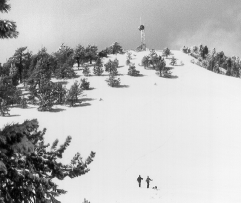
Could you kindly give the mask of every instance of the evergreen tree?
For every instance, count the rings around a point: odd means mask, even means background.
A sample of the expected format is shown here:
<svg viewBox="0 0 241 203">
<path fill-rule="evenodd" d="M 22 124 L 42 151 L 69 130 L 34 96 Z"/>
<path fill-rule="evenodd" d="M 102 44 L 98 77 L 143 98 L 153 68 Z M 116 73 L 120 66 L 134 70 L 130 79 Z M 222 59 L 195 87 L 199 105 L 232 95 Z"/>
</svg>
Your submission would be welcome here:
<svg viewBox="0 0 241 203">
<path fill-rule="evenodd" d="M 169 48 L 165 48 L 163 51 L 163 53 L 166 57 L 167 58 L 171 53 Z"/>
<path fill-rule="evenodd" d="M 43 80 L 42 83 L 41 87 L 38 90 L 37 89 L 35 94 L 39 101 L 39 104 L 38 111 L 49 111 L 53 108 L 52 107 L 57 100 L 58 98 L 56 94 L 55 88 L 56 84 L 48 80 Z"/>
<path fill-rule="evenodd" d="M 19 34 L 17 30 L 16 29 L 17 27 L 15 22 L 7 20 L 1 20 L 0 18 L 0 38 L 3 39 L 12 38 L 16 38 L 18 35 Z M 3 12 L 8 13 L 6 12 L 10 11 L 11 7 L 8 3 L 7 5 L 7 0 L 0 0 L 0 12 L 5 13 Z"/>
<path fill-rule="evenodd" d="M 118 42 L 114 42 L 108 49 L 108 54 L 118 54 L 118 53 L 122 54 L 123 52 L 123 50 L 121 46 Z"/>
<path fill-rule="evenodd" d="M 66 99 L 66 103 L 70 105 L 72 108 L 78 101 L 78 96 L 82 94 L 82 90 L 79 83 L 77 82 L 79 81 L 75 81 L 74 83 L 67 92 Z"/>
<path fill-rule="evenodd" d="M 177 59 L 173 56 L 171 59 L 171 60 L 170 64 L 174 66 L 175 64 L 176 66 L 176 63 Z"/>
<path fill-rule="evenodd" d="M 86 66 L 88 65 L 84 66 L 83 72 L 84 76 L 88 77 L 89 75 L 90 77 L 90 70 L 88 66 Z"/>
<path fill-rule="evenodd" d="M 167 72 L 168 70 L 166 68 L 166 63 L 164 59 L 165 58 L 160 58 L 160 59 L 156 67 L 156 69 L 159 73 L 160 78 L 161 77 L 166 75 L 165 74 L 169 73 Z"/>
<path fill-rule="evenodd" d="M 128 75 L 133 76 L 138 76 L 140 72 L 141 71 L 137 71 L 136 68 L 134 64 L 130 64 L 129 67 L 128 71 Z"/>
<path fill-rule="evenodd" d="M 62 65 L 55 71 L 55 77 L 58 79 L 70 79 L 76 77 L 76 74 L 72 67 L 71 67 L 66 63 Z"/>
<path fill-rule="evenodd" d="M 120 85 L 120 78 L 116 78 L 116 75 L 111 72 L 110 72 L 109 76 L 106 80 L 107 84 L 112 87 L 116 87 Z"/>
<path fill-rule="evenodd" d="M 79 70 L 80 65 L 81 63 L 82 65 L 85 60 L 85 48 L 81 45 L 79 44 L 74 51 L 73 56 L 76 62 L 77 62 L 78 68 Z"/>
<path fill-rule="evenodd" d="M 94 66 L 93 72 L 95 73 L 93 74 L 98 76 L 103 75 L 101 74 L 105 71 L 102 69 L 103 65 L 103 64 L 100 57 L 98 57 Z"/>
<path fill-rule="evenodd" d="M 142 66 L 143 64 L 144 68 L 148 68 L 149 66 L 149 58 L 151 57 L 147 56 L 144 56 L 142 59 Z"/>
<path fill-rule="evenodd" d="M 58 140 L 55 140 L 51 146 L 43 141 L 46 130 L 40 131 L 38 122 L 35 118 L 34 120 L 28 120 L 20 124 L 13 124 L 5 126 L 0 132 L 0 202 L 3 203 L 11 202 L 18 203 L 26 202 L 47 203 L 55 203 L 60 202 L 55 198 L 67 192 L 60 188 L 55 182 L 56 179 L 63 180 L 67 177 L 74 178 L 86 174 L 89 170 L 88 166 L 93 160 L 95 153 L 91 152 L 87 159 L 83 160 L 79 153 L 76 153 L 70 162 L 70 164 L 62 164 L 59 160 L 63 155 L 70 143 L 72 139 L 69 135 L 63 145 L 58 146 Z"/>
<path fill-rule="evenodd" d="M 64 103 L 67 92 L 66 88 L 64 87 L 63 86 L 61 83 L 56 83 L 54 89 L 54 94 L 55 94 L 57 99 L 56 104 L 62 104 Z"/>
<path fill-rule="evenodd" d="M 92 61 L 97 59 L 97 53 L 98 49 L 97 46 L 93 45 L 88 45 L 85 49 L 85 57 L 90 63 L 91 65 L 92 63 Z"/>
<path fill-rule="evenodd" d="M 21 84 L 23 79 L 23 73 L 25 69 L 27 71 L 29 69 L 31 56 L 32 55 L 30 51 L 29 53 L 27 50 L 27 47 L 21 47 L 17 49 L 14 54 L 10 59 L 11 63 L 15 63 L 13 64 L 17 67 L 20 81 Z"/>
<path fill-rule="evenodd" d="M 83 90 L 88 90 L 90 85 L 90 84 L 87 80 L 87 78 L 83 78 L 82 80 L 81 78 L 81 83 L 80 88 Z"/>
<path fill-rule="evenodd" d="M 35 89 L 37 85 L 39 89 L 40 87 L 41 89 L 41 82 L 45 81 L 46 80 L 50 80 L 51 78 L 51 64 L 48 57 L 44 57 L 39 60 L 38 60 L 36 65 L 33 71 L 28 80 L 28 84 L 32 85 Z"/>
<path fill-rule="evenodd" d="M 105 71 L 111 73 L 116 76 L 117 74 L 118 76 L 117 66 L 118 68 L 118 60 L 113 61 L 109 60 L 105 65 L 104 63 L 105 69 Z"/>
</svg>

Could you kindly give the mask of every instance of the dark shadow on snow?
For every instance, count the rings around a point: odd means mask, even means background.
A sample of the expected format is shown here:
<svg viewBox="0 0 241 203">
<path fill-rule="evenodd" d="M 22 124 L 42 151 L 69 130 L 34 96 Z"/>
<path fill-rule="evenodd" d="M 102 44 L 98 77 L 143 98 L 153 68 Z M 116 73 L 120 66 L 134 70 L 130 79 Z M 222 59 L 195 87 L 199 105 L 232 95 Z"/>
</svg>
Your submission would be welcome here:
<svg viewBox="0 0 241 203">
<path fill-rule="evenodd" d="M 67 109 L 57 108 L 56 109 L 52 109 L 48 112 L 56 113 L 61 112 L 66 110 Z"/>
<path fill-rule="evenodd" d="M 129 88 L 129 85 L 118 85 L 120 86 L 116 86 L 115 88 Z"/>
</svg>

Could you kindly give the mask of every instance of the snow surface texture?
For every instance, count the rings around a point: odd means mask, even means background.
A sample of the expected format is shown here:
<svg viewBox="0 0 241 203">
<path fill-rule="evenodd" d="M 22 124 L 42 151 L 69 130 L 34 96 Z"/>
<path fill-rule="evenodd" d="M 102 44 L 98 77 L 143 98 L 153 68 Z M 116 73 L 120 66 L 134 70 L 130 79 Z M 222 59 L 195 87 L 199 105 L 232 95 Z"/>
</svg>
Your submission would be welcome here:
<svg viewBox="0 0 241 203">
<path fill-rule="evenodd" d="M 113 59 L 117 57 L 120 62 L 118 72 L 123 75 L 118 76 L 121 80 L 121 88 L 110 88 L 105 81 L 107 74 L 103 76 L 92 76 L 87 78 L 94 89 L 84 92 L 85 96 L 82 106 L 71 108 L 63 106 L 55 106 L 57 112 L 38 112 L 36 107 L 25 109 L 13 108 L 10 112 L 13 117 L 0 117 L 1 126 L 7 123 L 16 122 L 22 122 L 26 119 L 37 118 L 40 124 L 40 129 L 47 127 L 46 141 L 51 143 L 57 138 L 63 143 L 67 135 L 71 135 L 73 139 L 63 158 L 63 163 L 68 163 L 75 153 L 79 151 L 85 159 L 92 149 L 97 154 L 90 168 L 90 172 L 78 178 L 58 181 L 59 185 L 69 193 L 58 198 L 64 203 L 71 202 L 76 203 L 83 202 L 84 197 L 92 203 L 164 202 L 169 203 L 175 202 L 192 203 L 224 203 L 241 202 L 241 196 L 241 124 L 241 79 L 216 74 L 191 63 L 191 57 L 179 51 L 172 51 L 179 62 L 183 62 L 184 66 L 175 66 L 172 72 L 178 78 L 172 79 L 158 77 L 153 70 L 145 70 L 140 64 L 143 56 L 150 52 L 144 52 L 136 53 L 132 61 L 143 76 L 139 77 L 127 76 L 128 68 L 125 64 L 126 55 L 114 55 L 109 58 Z M 153 180 L 149 187 L 157 186 L 159 190 L 147 189 L 145 181 L 148 174 Z M 137 179 L 138 175 L 143 176 L 142 187 L 138 187 Z M 68 80 L 69 87 L 74 80 Z M 80 79 L 84 77 L 79 70 Z M 167 59 L 168 66 L 171 59 Z"/>
</svg>

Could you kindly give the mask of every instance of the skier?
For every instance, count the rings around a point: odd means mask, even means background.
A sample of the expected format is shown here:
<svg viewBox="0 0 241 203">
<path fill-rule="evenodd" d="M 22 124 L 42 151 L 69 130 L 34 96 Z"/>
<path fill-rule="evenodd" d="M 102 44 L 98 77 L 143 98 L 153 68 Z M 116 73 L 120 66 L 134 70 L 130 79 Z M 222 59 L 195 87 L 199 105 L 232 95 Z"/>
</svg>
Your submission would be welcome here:
<svg viewBox="0 0 241 203">
<path fill-rule="evenodd" d="M 147 188 L 149 188 L 149 184 L 151 180 L 152 181 L 153 180 L 149 178 L 149 177 L 148 175 L 146 180 L 147 184 Z"/>
<path fill-rule="evenodd" d="M 138 176 L 137 180 L 139 184 L 139 187 L 141 187 L 141 180 L 143 180 L 143 179 L 139 174 L 139 178 Z"/>
</svg>

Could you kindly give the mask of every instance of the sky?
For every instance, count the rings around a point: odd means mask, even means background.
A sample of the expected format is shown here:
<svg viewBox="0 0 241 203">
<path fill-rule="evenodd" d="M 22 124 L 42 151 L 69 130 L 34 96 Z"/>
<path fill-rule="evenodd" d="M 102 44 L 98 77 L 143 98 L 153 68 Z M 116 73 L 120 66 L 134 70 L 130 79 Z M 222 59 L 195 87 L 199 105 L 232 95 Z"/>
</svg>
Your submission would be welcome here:
<svg viewBox="0 0 241 203">
<path fill-rule="evenodd" d="M 10 0 L 11 8 L 10 12 L 6 14 L 0 13 L 0 18 L 12 20 L 16 22 L 19 33 L 19 37 L 15 39 L 0 39 L 0 62 L 5 63 L 6 59 L 12 56 L 17 48 L 27 46 L 29 50 L 35 53 L 42 47 L 46 47 L 49 53 L 55 52 L 62 43 L 74 48 L 79 44 L 86 46 L 89 44 L 98 46 L 99 51 L 109 46 L 116 41 L 120 43 L 124 49 L 134 49 L 140 45 L 140 33 L 138 29 L 140 22 L 140 18 L 145 27 L 146 43 L 148 48 L 161 49 L 168 47 L 171 49 L 179 49 L 183 46 L 203 45 L 207 45 L 211 49 L 215 47 L 218 51 L 222 50 L 229 56 L 241 56 L 241 0 L 235 0 L 147 0 L 64 0 Z"/>
</svg>

